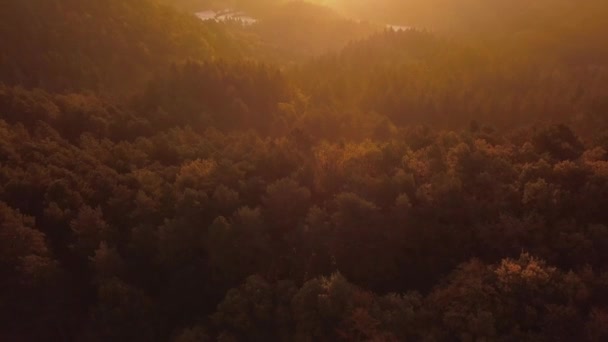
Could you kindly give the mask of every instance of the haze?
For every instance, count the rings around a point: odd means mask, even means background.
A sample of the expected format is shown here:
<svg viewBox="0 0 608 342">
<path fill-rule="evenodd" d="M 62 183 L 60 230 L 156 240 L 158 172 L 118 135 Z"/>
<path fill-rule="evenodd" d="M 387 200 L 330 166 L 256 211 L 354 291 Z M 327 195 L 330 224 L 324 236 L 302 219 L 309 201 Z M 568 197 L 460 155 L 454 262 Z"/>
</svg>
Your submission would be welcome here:
<svg viewBox="0 0 608 342">
<path fill-rule="evenodd" d="M 219 341 L 608 341 L 608 20 L 608 3 L 604 0 L 317 0 L 3 0 L 0 6 L 0 341 L 174 342 Z"/>
</svg>

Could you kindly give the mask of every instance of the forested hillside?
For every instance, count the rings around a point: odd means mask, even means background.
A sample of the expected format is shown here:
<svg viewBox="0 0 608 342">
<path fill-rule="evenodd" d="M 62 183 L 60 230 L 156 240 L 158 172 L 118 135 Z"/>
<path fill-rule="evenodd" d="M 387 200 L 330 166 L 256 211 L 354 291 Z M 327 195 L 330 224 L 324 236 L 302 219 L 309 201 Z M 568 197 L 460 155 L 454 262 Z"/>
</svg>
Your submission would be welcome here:
<svg viewBox="0 0 608 342">
<path fill-rule="evenodd" d="M 489 48 L 442 37 L 428 32 L 414 31 L 396 32 L 390 30 L 361 41 L 352 43 L 339 53 L 330 54 L 296 68 L 293 74 L 314 103 L 332 104 L 380 113 L 398 124 L 425 124 L 444 127 L 460 127 L 473 119 L 505 127 L 511 127 L 540 120 L 575 123 L 587 129 L 605 127 L 608 84 L 607 59 L 601 59 L 601 64 L 567 61 L 565 55 L 544 52 L 542 57 L 528 50 L 506 54 Z"/>
<path fill-rule="evenodd" d="M 330 8 L 299 1 L 286 3 L 261 14 L 261 20 L 250 28 L 272 47 L 276 48 L 275 54 L 288 61 L 300 61 L 304 58 L 308 58 L 321 55 L 330 51 L 338 51 L 350 41 L 362 39 L 383 28 L 366 22 L 359 22 L 342 16 Z"/>
<path fill-rule="evenodd" d="M 172 64 L 190 59 L 202 59 L 246 57 L 249 52 L 246 41 L 236 42 L 238 38 L 224 27 L 210 23 L 204 24 L 191 15 L 179 13 L 167 6 L 160 5 L 152 0 L 123 0 L 91 1 L 67 0 L 38 0 L 22 1 L 6 0 L 0 12 L 0 39 L 3 43 L 0 67 L 0 80 L 5 84 L 38 87 L 60 92 L 89 90 L 116 95 L 141 87 L 154 74 L 164 70 Z"/>
<path fill-rule="evenodd" d="M 500 28 L 470 20 L 463 22 L 488 29 L 478 36 L 439 28 L 440 17 L 424 17 L 438 28 L 398 31 L 345 16 L 356 12 L 333 2 L 334 9 L 303 2 L 266 1 L 256 23 L 198 21 L 185 2 L 140 0 L 6 0 L 0 7 L 0 240 L 0 341 L 608 341 L 608 63 L 602 43 L 578 42 L 578 37 L 600 37 L 604 25 L 593 18 L 583 29 L 562 24 L 566 18 L 578 23 L 604 8 L 595 0 L 571 13 L 542 1 L 535 8 L 551 26 L 535 25 L 535 32 Z M 516 22 L 529 7 L 514 1 L 512 11 L 504 11 L 504 22 Z M 385 15 L 407 15 L 387 1 L 383 10 Z M 549 46 L 532 43 L 538 32 L 553 39 Z M 442 13 L 480 17 L 464 4 L 462 10 Z M 482 12 L 500 9 L 498 0 L 477 9 Z"/>
</svg>

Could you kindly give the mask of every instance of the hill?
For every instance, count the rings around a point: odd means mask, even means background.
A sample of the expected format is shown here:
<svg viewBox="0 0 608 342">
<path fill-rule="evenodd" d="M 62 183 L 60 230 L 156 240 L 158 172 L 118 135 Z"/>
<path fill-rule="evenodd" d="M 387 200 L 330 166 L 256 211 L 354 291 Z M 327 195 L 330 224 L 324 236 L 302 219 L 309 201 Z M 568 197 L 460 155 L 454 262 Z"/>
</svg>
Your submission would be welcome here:
<svg viewBox="0 0 608 342">
<path fill-rule="evenodd" d="M 155 73 L 164 70 L 173 63 L 190 59 L 207 60 L 219 57 L 232 58 L 244 55 L 246 44 L 234 44 L 236 38 L 219 25 L 205 24 L 191 15 L 181 14 L 167 7 L 148 0 L 107 1 L 41 0 L 26 1 L 8 0 L 3 5 L 0 14 L 0 39 L 5 43 L 0 58 L 0 79 L 7 84 L 17 84 L 29 87 L 39 87 L 54 91 L 70 91 L 86 89 L 114 94 L 132 93 L 135 86 L 141 86 Z"/>
<path fill-rule="evenodd" d="M 605 127 L 603 98 L 608 94 L 608 75 L 607 68 L 582 61 L 575 63 L 556 53 L 546 52 L 538 55 L 524 48 L 505 54 L 500 50 L 447 38 L 424 31 L 410 30 L 403 32 L 388 31 L 351 44 L 339 53 L 329 54 L 295 69 L 293 75 L 306 93 L 310 94 L 312 103 L 355 108 L 385 115 L 398 125 L 423 123 L 435 126 L 461 127 L 474 119 L 504 128 L 543 120 L 577 123 L 589 128 Z"/>
</svg>

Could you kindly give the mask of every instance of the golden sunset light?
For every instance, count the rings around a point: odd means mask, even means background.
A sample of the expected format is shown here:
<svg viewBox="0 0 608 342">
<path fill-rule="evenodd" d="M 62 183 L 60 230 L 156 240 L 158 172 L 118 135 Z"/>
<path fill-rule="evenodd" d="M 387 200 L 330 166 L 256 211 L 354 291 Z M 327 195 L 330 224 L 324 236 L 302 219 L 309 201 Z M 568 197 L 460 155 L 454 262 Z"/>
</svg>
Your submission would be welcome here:
<svg viewBox="0 0 608 342">
<path fill-rule="evenodd" d="M 0 0 L 0 342 L 396 342 L 400 341 L 445 342 L 608 342 L 608 0 Z"/>
</svg>

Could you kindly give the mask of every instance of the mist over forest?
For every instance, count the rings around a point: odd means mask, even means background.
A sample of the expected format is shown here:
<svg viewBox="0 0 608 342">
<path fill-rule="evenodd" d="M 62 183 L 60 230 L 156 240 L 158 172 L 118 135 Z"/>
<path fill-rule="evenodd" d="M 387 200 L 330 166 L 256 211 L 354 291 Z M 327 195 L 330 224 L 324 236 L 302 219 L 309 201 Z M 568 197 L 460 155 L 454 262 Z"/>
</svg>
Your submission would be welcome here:
<svg viewBox="0 0 608 342">
<path fill-rule="evenodd" d="M 174 342 L 215 341 L 608 341 L 608 43 L 608 2 L 601 0 L 307 0 L 3 0 L 0 6 L 0 322 L 0 341 L 170 341 Z"/>
</svg>

